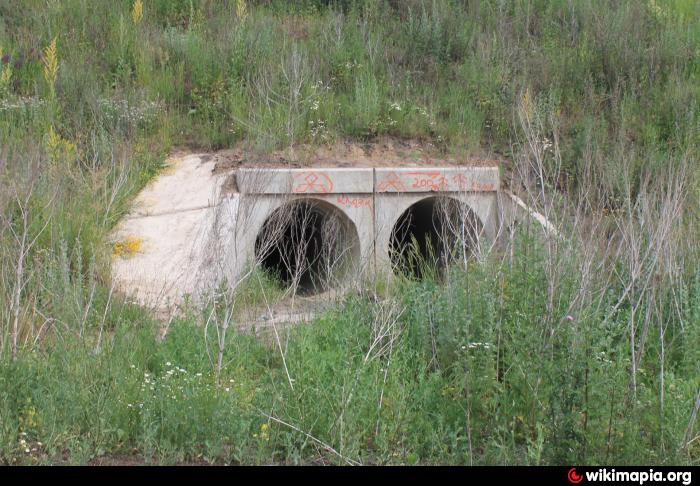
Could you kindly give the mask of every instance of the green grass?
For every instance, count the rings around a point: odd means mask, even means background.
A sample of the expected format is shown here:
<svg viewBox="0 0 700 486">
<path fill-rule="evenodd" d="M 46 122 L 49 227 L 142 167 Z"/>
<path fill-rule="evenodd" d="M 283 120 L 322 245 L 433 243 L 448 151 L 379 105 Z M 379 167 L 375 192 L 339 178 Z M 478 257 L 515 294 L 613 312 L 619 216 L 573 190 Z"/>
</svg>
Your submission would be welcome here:
<svg viewBox="0 0 700 486">
<path fill-rule="evenodd" d="M 396 338 L 390 349 L 370 352 L 374 326 L 383 312 L 381 304 L 350 296 L 340 308 L 292 331 L 285 356 L 294 388 L 289 385 L 279 354 L 248 336 L 231 333 L 226 347 L 225 366 L 218 382 L 207 357 L 203 333 L 190 316 L 176 319 L 165 342 L 155 341 L 155 323 L 134 307 L 121 305 L 110 312 L 117 322 L 97 355 L 90 341 L 64 333 L 61 340 L 22 354 L 15 364 L 5 360 L 0 368 L 0 440 L 3 462 L 16 463 L 52 462 L 66 451 L 69 462 L 83 463 L 101 456 L 133 456 L 143 462 L 309 463 L 320 455 L 331 464 L 349 461 L 385 464 L 435 463 L 516 464 L 617 463 L 684 463 L 698 461 L 695 447 L 690 457 L 677 452 L 697 383 L 686 378 L 697 372 L 698 348 L 682 341 L 698 341 L 698 326 L 681 331 L 682 323 L 669 312 L 670 332 L 678 336 L 670 340 L 664 388 L 668 405 L 660 416 L 656 352 L 648 352 L 635 399 L 631 394 L 624 311 L 601 329 L 599 317 L 586 309 L 572 321 L 559 318 L 552 339 L 542 343 L 543 306 L 547 277 L 530 269 L 544 265 L 535 243 L 522 239 L 518 263 L 510 268 L 506 263 L 472 264 L 467 272 L 455 269 L 444 283 L 404 280 L 394 292 L 399 311 Z M 686 326 L 697 320 L 700 275 L 696 272 L 681 304 Z M 322 451 L 303 433 L 274 420 L 269 415 L 304 432 L 343 455 Z M 562 288 L 573 294 L 579 281 L 573 274 Z M 600 297 L 604 308 L 614 294 Z M 30 454 L 18 440 L 26 440 Z"/>
<path fill-rule="evenodd" d="M 700 110 L 700 7 L 694 1 L 503 1 L 459 2 L 455 0 L 248 2 L 248 17 L 236 18 L 236 3 L 205 0 L 145 0 L 142 21 L 133 23 L 130 2 L 34 1 L 0 3 L 0 223 L 0 463 L 84 463 L 101 456 L 133 456 L 144 462 L 310 463 L 320 458 L 327 462 L 500 464 L 633 463 L 699 463 L 700 441 L 682 448 L 700 375 L 700 241 L 698 237 Z M 594 290 L 580 297 L 588 255 L 572 236 L 565 252 L 552 255 L 527 231 L 519 233 L 510 261 L 496 252 L 487 262 L 454 272 L 442 282 L 397 280 L 381 292 L 403 309 L 391 351 L 365 361 L 382 304 L 349 297 L 342 307 L 294 330 L 282 355 L 249 337 L 229 332 L 223 370 L 218 378 L 205 347 L 216 341 L 214 326 L 206 341 L 201 323 L 207 315 L 193 310 L 175 321 L 165 342 L 155 340 L 158 325 L 147 312 L 110 293 L 108 234 L 139 190 L 160 170 L 173 147 L 207 150 L 242 144 L 252 151 L 265 151 L 300 143 L 323 144 L 347 138 L 363 142 L 384 135 L 422 140 L 455 157 L 502 156 L 506 176 L 528 148 L 518 106 L 536 114 L 536 136 L 556 141 L 557 157 L 546 155 L 544 186 L 560 200 L 588 197 L 588 215 L 626 210 L 645 238 L 652 240 L 659 218 L 644 219 L 662 200 L 641 195 L 667 193 L 666 176 L 688 165 L 683 203 L 659 260 L 640 269 L 653 285 L 640 280 L 625 290 L 632 277 L 625 255 L 605 256 L 594 274 Z M 26 213 L 28 249 L 20 277 L 19 354 L 13 362 L 10 341 L 22 216 Z M 255 306 L 282 293 L 271 277 L 261 274 L 238 291 L 236 305 Z M 56 38 L 59 71 L 54 87 L 43 76 L 42 51 Z M 635 342 L 643 350 L 632 384 L 629 325 L 653 323 Z"/>
</svg>

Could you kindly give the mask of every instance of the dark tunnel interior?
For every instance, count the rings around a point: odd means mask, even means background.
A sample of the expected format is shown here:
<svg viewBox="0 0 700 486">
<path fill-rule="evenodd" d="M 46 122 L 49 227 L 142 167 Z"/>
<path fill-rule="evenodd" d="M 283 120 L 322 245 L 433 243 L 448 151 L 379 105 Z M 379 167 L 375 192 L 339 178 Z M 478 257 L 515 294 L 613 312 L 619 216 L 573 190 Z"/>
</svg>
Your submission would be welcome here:
<svg viewBox="0 0 700 486">
<path fill-rule="evenodd" d="M 429 272 L 440 278 L 447 267 L 459 257 L 471 255 L 480 232 L 481 226 L 473 212 L 462 203 L 452 198 L 429 197 L 413 204 L 399 217 L 393 229 L 390 240 L 389 253 L 395 273 L 405 275 L 415 279 L 423 279 Z"/>
<path fill-rule="evenodd" d="M 270 273 L 280 279 L 285 287 L 294 287 L 298 295 L 307 295 L 325 291 L 331 286 L 344 260 L 343 255 L 349 256 L 353 253 L 347 249 L 355 243 L 350 233 L 347 218 L 336 208 L 329 204 L 317 201 L 301 200 L 288 203 L 274 211 L 266 221 L 256 239 L 255 250 L 256 260 Z"/>
</svg>

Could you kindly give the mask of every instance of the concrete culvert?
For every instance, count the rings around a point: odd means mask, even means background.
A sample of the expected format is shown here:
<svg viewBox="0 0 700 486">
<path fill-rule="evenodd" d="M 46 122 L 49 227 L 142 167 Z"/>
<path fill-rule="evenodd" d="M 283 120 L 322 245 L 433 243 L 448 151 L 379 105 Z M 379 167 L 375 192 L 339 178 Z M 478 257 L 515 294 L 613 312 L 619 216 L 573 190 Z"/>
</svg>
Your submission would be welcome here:
<svg viewBox="0 0 700 486">
<path fill-rule="evenodd" d="M 447 266 L 459 260 L 466 261 L 475 252 L 483 226 L 477 216 L 466 204 L 448 196 L 437 196 L 424 199 L 410 206 L 397 220 L 391 234 L 389 252 L 394 273 L 418 279 L 425 278 L 429 272 L 441 278 Z"/>
<path fill-rule="evenodd" d="M 274 211 L 266 220 L 256 238 L 255 249 L 256 261 L 272 274 L 279 278 L 284 285 L 291 288 L 298 294 L 307 295 L 322 292 L 331 288 L 340 287 L 351 271 L 359 265 L 359 238 L 355 226 L 341 210 L 326 202 L 313 199 L 299 199 L 287 203 Z"/>
</svg>

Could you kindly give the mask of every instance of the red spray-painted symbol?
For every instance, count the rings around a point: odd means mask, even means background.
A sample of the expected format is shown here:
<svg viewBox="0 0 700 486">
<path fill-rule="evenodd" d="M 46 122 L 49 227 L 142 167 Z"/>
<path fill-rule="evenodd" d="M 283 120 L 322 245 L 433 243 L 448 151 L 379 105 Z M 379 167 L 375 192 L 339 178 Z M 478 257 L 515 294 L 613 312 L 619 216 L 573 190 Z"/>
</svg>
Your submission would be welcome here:
<svg viewBox="0 0 700 486">
<path fill-rule="evenodd" d="M 303 172 L 294 176 L 293 191 L 295 193 L 328 193 L 332 191 L 333 187 L 333 183 L 329 176 L 322 172 Z"/>
</svg>

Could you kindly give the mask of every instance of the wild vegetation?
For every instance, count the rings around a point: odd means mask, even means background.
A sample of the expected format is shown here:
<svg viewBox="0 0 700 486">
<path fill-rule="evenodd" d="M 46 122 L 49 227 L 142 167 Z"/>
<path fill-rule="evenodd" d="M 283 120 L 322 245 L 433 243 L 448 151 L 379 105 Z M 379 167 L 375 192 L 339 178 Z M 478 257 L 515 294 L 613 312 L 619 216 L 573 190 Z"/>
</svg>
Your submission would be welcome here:
<svg viewBox="0 0 700 486">
<path fill-rule="evenodd" d="M 700 463 L 700 165 L 700 5 L 692 0 L 530 0 L 282 1 L 148 0 L 31 0 L 0 2 L 0 464 L 106 461 L 248 463 L 430 464 Z M 438 278 L 398 278 L 386 289 L 346 296 L 336 309 L 294 330 L 274 347 L 227 327 L 233 303 L 228 300 L 175 317 L 164 340 L 155 339 L 160 323 L 147 311 L 123 299 L 110 284 L 109 263 L 114 251 L 106 235 L 174 148 L 215 149 L 239 144 L 256 153 L 299 143 L 324 144 L 340 139 L 370 140 L 382 135 L 418 139 L 452 156 L 495 155 L 504 160 L 503 181 L 557 226 L 556 235 L 533 224 L 514 228 L 498 248 L 484 249 Z M 238 303 L 253 305 L 281 292 L 271 277 L 257 272 L 235 294 Z"/>
</svg>

